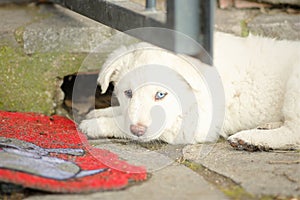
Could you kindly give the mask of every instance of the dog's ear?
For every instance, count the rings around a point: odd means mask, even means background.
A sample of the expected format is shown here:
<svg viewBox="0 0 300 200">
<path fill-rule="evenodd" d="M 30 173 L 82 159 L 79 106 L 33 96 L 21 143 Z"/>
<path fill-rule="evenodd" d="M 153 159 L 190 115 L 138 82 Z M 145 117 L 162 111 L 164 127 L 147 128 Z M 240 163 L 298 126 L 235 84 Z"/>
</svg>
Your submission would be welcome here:
<svg viewBox="0 0 300 200">
<path fill-rule="evenodd" d="M 123 65 L 122 58 L 122 54 L 127 51 L 127 48 L 123 46 L 122 46 L 109 55 L 102 67 L 99 74 L 97 81 L 101 88 L 101 92 L 102 94 L 105 93 L 108 87 L 110 82 L 111 82 L 115 83 L 118 79 L 120 70 L 121 69 Z"/>
<path fill-rule="evenodd" d="M 111 64 L 105 63 L 103 66 L 103 67 L 99 74 L 97 81 L 101 88 L 101 92 L 102 94 L 105 93 L 108 88 L 110 82 L 113 82 L 113 84 L 116 80 L 117 75 L 118 77 L 119 68 L 122 66 L 119 66 L 115 63 L 109 63 Z"/>
<path fill-rule="evenodd" d="M 110 54 L 103 65 L 98 78 L 98 83 L 101 87 L 102 93 L 105 93 L 108 87 L 110 82 L 114 83 L 119 80 L 120 76 L 121 76 L 120 72 L 122 71 L 123 72 L 130 69 L 133 66 L 129 66 L 129 62 L 133 61 L 134 54 L 135 50 L 147 48 L 145 47 L 152 47 L 152 45 L 144 42 L 140 42 L 140 43 L 133 44 L 128 46 L 122 46 L 117 49 Z"/>
</svg>

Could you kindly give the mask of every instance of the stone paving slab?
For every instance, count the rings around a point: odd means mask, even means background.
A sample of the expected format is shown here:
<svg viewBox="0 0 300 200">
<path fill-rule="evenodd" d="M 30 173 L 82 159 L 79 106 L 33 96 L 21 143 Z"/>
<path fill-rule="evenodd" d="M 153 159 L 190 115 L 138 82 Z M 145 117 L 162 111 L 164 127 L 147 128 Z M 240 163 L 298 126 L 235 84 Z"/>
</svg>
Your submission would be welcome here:
<svg viewBox="0 0 300 200">
<path fill-rule="evenodd" d="M 17 45 L 17 42 L 15 38 L 15 32 L 19 29 L 17 28 L 22 27 L 24 26 L 28 23 L 33 20 L 33 15 L 31 15 L 31 8 L 24 9 L 24 7 L 8 6 L 4 6 L 6 7 L 0 7 L 0 36 L 0 45 L 7 44 L 9 44 L 15 46 Z"/>
<path fill-rule="evenodd" d="M 259 15 L 260 11 L 258 10 L 235 10 L 234 12 L 231 10 L 226 10 L 218 9 L 216 10 L 215 23 L 215 29 L 222 32 L 225 32 L 233 34 L 240 36 L 244 30 L 245 29 L 247 29 L 247 25 L 242 24 L 252 19 L 256 16 Z"/>
<path fill-rule="evenodd" d="M 63 51 L 76 53 L 81 52 L 87 53 L 90 52 L 114 33 L 116 32 L 115 30 L 78 14 L 74 12 L 57 5 L 47 5 L 39 5 L 39 14 L 44 16 L 27 26 L 26 27 L 23 34 L 24 42 L 24 49 L 27 54 L 31 54 L 36 52 Z"/>
<path fill-rule="evenodd" d="M 180 156 L 176 156 L 176 158 L 169 157 L 166 152 L 172 152 L 178 155 L 181 155 L 182 149 L 175 146 L 170 150 L 165 150 L 160 148 L 156 150 L 151 150 L 143 147 L 133 142 L 128 141 L 120 139 L 108 140 L 110 139 L 105 139 L 101 140 L 91 141 L 94 147 L 98 147 L 99 148 L 108 150 L 119 155 L 123 159 L 130 162 L 131 164 L 138 165 L 146 166 L 147 171 L 151 173 L 162 169 L 176 162 L 176 159 L 180 159 Z M 172 146 L 171 144 L 167 146 Z"/>
<path fill-rule="evenodd" d="M 291 40 L 300 40 L 300 16 L 299 14 L 295 15 L 293 15 L 285 13 L 274 13 L 272 14 L 262 14 L 256 17 L 248 23 L 249 30 L 254 33 L 260 35 L 266 35 L 272 38 L 275 38 Z"/>
<path fill-rule="evenodd" d="M 173 165 L 156 172 L 148 181 L 139 185 L 128 188 L 126 190 L 116 191 L 101 192 L 97 193 L 80 195 L 44 195 L 32 196 L 25 199 L 28 200 L 55 200 L 59 199 L 68 200 L 76 200 L 83 199 L 88 200 L 93 199 L 110 200 L 114 199 L 131 200 L 135 199 L 146 200 L 159 200 L 166 199 L 181 200 L 202 199 L 217 200 L 224 199 L 228 199 L 221 192 L 217 190 L 206 182 L 198 175 L 189 169 L 179 165 Z"/>
<path fill-rule="evenodd" d="M 295 14 L 289 14 L 282 10 L 274 10 L 262 12 L 256 9 L 240 10 L 225 10 L 217 9 L 216 11 L 215 28 L 216 30 L 234 34 L 240 36 L 246 36 L 250 33 L 267 37 L 279 39 L 292 40 L 300 40 L 300 16 L 299 9 L 297 12 L 295 9 Z"/>
<path fill-rule="evenodd" d="M 124 190 L 118 191 L 110 191 L 79 195 L 39 195 L 26 198 L 28 200 L 36 200 L 40 199 L 47 200 L 52 200 L 62 199 L 67 200 L 88 199 L 120 199 L 125 200 L 140 199 L 151 200 L 172 199 L 176 200 L 205 199 L 215 200 L 224 199 L 228 199 L 225 195 L 214 186 L 206 181 L 199 175 L 190 169 L 177 163 L 171 158 L 158 151 L 152 151 L 130 142 L 125 144 L 120 142 L 125 140 L 116 140 L 113 142 L 103 139 L 105 140 L 90 141 L 94 146 L 99 148 L 106 149 L 118 154 L 122 158 L 132 164 L 145 165 L 151 174 L 149 180 L 138 185 L 134 185 Z"/>
<path fill-rule="evenodd" d="M 220 8 L 229 8 L 233 7 L 238 8 L 266 8 L 278 5 L 287 5 L 298 6 L 300 5 L 300 1 L 298 0 L 255 0 L 232 0 L 218 0 L 218 5 L 219 3 Z"/>
<path fill-rule="evenodd" d="M 208 153 L 202 150 L 203 148 L 203 144 L 192 145 L 186 146 L 183 150 L 183 158 L 198 163 L 208 168 L 213 171 L 230 178 L 231 179 L 242 186 L 247 192 L 259 196 L 266 195 L 291 197 L 296 196 L 300 197 L 300 152 L 253 152 L 237 151 L 230 147 L 227 142 L 213 144 L 207 145 L 207 149 L 211 149 Z"/>
<path fill-rule="evenodd" d="M 298 0 L 262 0 L 260 1 L 274 4 L 287 4 L 300 6 L 300 1 Z"/>
</svg>

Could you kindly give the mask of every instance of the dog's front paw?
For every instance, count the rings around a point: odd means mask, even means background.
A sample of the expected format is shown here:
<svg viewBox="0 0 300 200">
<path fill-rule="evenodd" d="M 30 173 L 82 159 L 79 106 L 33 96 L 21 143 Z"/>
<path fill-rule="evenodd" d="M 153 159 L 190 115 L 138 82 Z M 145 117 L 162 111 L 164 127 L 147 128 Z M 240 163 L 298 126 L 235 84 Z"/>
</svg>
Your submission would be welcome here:
<svg viewBox="0 0 300 200">
<path fill-rule="evenodd" d="M 93 118 L 95 119 L 91 119 L 83 120 L 79 125 L 79 129 L 84 133 L 90 138 L 98 138 L 104 135 L 103 132 L 103 130 L 101 128 L 101 124 L 98 119 Z"/>
<path fill-rule="evenodd" d="M 90 119 L 102 117 L 106 117 L 105 112 L 102 111 L 102 109 L 97 109 L 90 111 L 85 117 L 86 119 Z"/>
<path fill-rule="evenodd" d="M 90 138 L 94 138 L 92 139 L 103 137 L 122 137 L 122 138 L 126 137 L 126 134 L 125 134 L 121 131 L 116 123 L 114 118 L 106 117 L 102 117 L 100 118 L 96 118 L 83 120 L 79 125 L 79 129 L 84 133 Z"/>
<path fill-rule="evenodd" d="M 264 143 L 259 141 L 259 138 L 255 138 L 255 134 L 252 133 L 252 131 L 243 131 L 231 136 L 227 139 L 231 146 L 236 149 L 239 150 L 244 150 L 253 152 L 254 151 L 268 151 L 273 149 L 271 148 L 270 148 L 268 144 Z"/>
<path fill-rule="evenodd" d="M 97 109 L 93 110 L 88 113 L 85 117 L 86 119 L 99 118 L 110 118 L 115 117 L 120 115 L 120 111 L 121 111 L 119 107 L 107 107 L 109 108 Z"/>
</svg>

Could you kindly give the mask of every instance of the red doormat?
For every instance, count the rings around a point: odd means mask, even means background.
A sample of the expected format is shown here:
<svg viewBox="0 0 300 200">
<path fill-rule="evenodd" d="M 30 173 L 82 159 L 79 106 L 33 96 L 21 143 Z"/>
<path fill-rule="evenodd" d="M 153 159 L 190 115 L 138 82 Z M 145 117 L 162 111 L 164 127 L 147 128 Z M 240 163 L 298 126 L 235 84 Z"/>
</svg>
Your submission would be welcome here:
<svg viewBox="0 0 300 200">
<path fill-rule="evenodd" d="M 39 114 L 10 112 L 0 111 L 0 182 L 12 183 L 27 188 L 37 189 L 50 192 L 71 193 L 83 193 L 95 191 L 118 189 L 124 188 L 130 183 L 146 180 L 147 176 L 145 168 L 131 165 L 123 161 L 118 159 L 118 156 L 106 150 L 95 148 L 89 145 L 84 135 L 76 129 L 74 122 L 66 118 L 59 116 L 47 116 Z"/>
</svg>

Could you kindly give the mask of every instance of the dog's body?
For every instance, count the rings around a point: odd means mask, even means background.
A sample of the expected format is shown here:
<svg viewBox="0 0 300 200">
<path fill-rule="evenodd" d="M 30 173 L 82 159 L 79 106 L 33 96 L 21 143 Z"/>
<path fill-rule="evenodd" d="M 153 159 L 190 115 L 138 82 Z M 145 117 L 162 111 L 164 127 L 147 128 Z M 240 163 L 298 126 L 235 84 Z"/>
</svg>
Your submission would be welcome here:
<svg viewBox="0 0 300 200">
<path fill-rule="evenodd" d="M 116 92 L 121 106 L 112 112 L 112 108 L 92 111 L 80 125 L 80 129 L 90 137 L 94 138 L 107 136 L 124 137 L 146 141 L 156 139 L 160 139 L 172 144 L 179 143 L 192 143 L 214 141 L 218 138 L 218 133 L 227 138 L 230 134 L 229 140 L 232 146 L 252 150 L 257 148 L 288 149 L 295 149 L 300 148 L 300 42 L 281 41 L 253 36 L 246 38 L 241 38 L 222 33 L 216 33 L 215 38 L 214 64 L 217 68 L 223 83 L 225 98 L 225 118 L 221 131 L 216 131 L 210 125 L 213 120 L 213 112 L 212 95 L 201 73 L 205 74 L 209 67 L 202 63 L 197 65 L 204 67 L 200 73 L 193 66 L 198 61 L 153 47 L 147 50 L 148 45 L 137 45 L 127 48 L 120 49 L 113 53 L 104 65 L 100 73 L 98 81 L 103 91 L 107 89 L 109 82 L 113 82 L 117 85 Z M 187 101 L 187 107 L 183 108 L 178 105 L 177 92 L 157 84 L 151 85 L 142 83 L 154 81 L 150 78 L 157 75 L 150 68 L 142 67 L 142 73 L 134 70 L 144 65 L 152 65 L 155 64 L 167 66 L 178 74 L 169 73 L 165 78 L 178 83 L 175 90 L 186 91 L 183 95 L 188 95 L 191 90 L 196 102 Z M 163 130 L 158 130 L 151 128 L 155 117 L 151 112 L 152 106 L 161 106 L 165 112 Z M 133 72 L 128 81 L 121 80 L 129 72 Z"/>
</svg>

